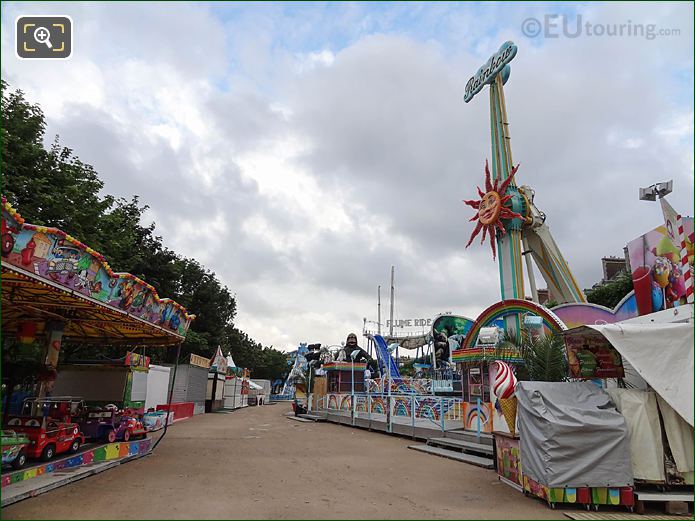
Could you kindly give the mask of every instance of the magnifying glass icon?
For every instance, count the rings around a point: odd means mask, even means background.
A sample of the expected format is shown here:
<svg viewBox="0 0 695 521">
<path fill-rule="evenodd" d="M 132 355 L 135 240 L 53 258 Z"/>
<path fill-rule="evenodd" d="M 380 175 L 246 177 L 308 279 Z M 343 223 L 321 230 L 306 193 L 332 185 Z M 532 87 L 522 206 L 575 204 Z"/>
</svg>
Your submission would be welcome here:
<svg viewBox="0 0 695 521">
<path fill-rule="evenodd" d="M 34 38 L 38 43 L 42 43 L 46 45 L 50 49 L 52 49 L 52 45 L 50 41 L 50 34 L 49 30 L 44 27 L 38 27 L 34 32 Z"/>
</svg>

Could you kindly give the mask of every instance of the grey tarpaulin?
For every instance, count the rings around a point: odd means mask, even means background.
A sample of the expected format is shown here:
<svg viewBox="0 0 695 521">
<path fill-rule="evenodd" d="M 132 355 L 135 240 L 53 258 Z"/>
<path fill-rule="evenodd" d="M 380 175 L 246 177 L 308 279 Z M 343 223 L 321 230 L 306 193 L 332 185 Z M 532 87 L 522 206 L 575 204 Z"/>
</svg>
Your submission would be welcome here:
<svg viewBox="0 0 695 521">
<path fill-rule="evenodd" d="M 633 481 L 627 425 L 623 417 L 616 409 L 606 392 L 590 382 L 524 382 L 516 385 L 521 461 L 524 474 L 541 484 L 551 487 L 615 487 L 632 485 Z"/>
</svg>

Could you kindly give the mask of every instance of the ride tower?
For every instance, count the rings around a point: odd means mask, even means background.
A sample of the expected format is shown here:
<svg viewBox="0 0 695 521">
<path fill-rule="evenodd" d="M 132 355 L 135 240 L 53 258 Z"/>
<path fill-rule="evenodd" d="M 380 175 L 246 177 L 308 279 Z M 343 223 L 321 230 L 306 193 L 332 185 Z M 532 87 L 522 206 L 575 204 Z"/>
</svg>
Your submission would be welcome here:
<svg viewBox="0 0 695 521">
<path fill-rule="evenodd" d="M 526 299 L 522 259 L 526 254 L 526 267 L 533 301 L 538 302 L 530 254 L 536 263 L 551 293 L 559 303 L 574 302 L 586 302 L 585 298 L 545 223 L 545 214 L 534 205 L 534 191 L 528 186 L 517 186 L 515 178 L 519 165 L 514 166 L 504 92 L 504 87 L 510 75 L 510 61 L 517 55 L 517 47 L 512 41 L 506 41 L 466 84 L 464 101 L 469 102 L 485 85 L 489 85 L 491 146 L 492 155 L 485 165 L 485 190 L 477 189 L 480 199 L 463 201 L 478 211 L 469 221 L 478 221 L 466 246 L 470 245 L 482 229 L 482 244 L 488 236 L 493 255 L 498 259 L 501 299 Z M 505 330 L 510 331 L 521 331 L 521 315 L 510 315 L 505 318 Z"/>
</svg>

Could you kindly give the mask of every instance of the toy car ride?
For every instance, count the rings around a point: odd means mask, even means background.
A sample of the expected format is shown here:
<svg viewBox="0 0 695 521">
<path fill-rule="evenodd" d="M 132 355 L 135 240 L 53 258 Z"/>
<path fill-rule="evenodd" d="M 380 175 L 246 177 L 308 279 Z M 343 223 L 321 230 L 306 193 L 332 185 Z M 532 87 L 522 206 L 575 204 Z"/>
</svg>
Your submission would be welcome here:
<svg viewBox="0 0 695 521">
<path fill-rule="evenodd" d="M 27 456 L 27 448 L 30 444 L 30 440 L 26 435 L 20 434 L 10 430 L 1 430 L 2 463 L 4 465 L 10 465 L 16 469 L 20 469 L 26 464 Z"/>
<path fill-rule="evenodd" d="M 146 435 L 146 431 L 141 421 L 123 411 L 119 411 L 115 405 L 108 405 L 104 407 L 94 408 L 90 408 L 85 411 L 80 421 L 81 430 L 88 439 L 99 440 L 110 443 L 114 442 L 117 440 L 128 441 L 132 438 Z"/>
<path fill-rule="evenodd" d="M 82 401 L 69 398 L 59 398 L 39 399 L 31 398 L 24 401 L 21 416 L 15 416 L 10 418 L 7 423 L 17 434 L 26 436 L 29 441 L 26 451 L 27 458 L 39 458 L 45 461 L 52 459 L 55 455 L 68 452 L 73 453 L 79 450 L 80 445 L 84 443 L 85 439 L 77 423 L 72 422 L 72 415 L 77 413 Z"/>
</svg>

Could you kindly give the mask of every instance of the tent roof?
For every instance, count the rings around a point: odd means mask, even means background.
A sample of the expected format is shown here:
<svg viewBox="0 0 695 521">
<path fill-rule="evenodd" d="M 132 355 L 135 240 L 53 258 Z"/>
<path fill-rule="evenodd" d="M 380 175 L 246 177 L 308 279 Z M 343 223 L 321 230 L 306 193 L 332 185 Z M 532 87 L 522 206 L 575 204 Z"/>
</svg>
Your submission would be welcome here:
<svg viewBox="0 0 695 521">
<path fill-rule="evenodd" d="M 251 380 L 248 380 L 250 389 L 263 390 L 263 386 L 261 386 L 257 384 Z"/>
<path fill-rule="evenodd" d="M 693 380 L 694 360 L 693 339 L 693 327 L 692 323 L 659 324 L 655 323 L 641 324 L 615 323 L 611 324 L 582 326 L 565 332 L 566 335 L 602 334 L 658 394 L 690 425 L 694 425 L 693 402 L 694 387 Z"/>
</svg>

